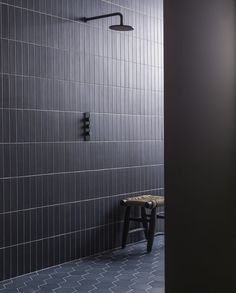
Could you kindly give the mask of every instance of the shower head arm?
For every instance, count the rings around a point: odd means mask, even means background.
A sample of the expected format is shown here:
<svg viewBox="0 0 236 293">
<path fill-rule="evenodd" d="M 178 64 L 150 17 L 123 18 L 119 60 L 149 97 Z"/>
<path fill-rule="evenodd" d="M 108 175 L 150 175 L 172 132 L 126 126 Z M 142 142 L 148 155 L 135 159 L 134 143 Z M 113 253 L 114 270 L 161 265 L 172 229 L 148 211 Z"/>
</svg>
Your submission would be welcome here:
<svg viewBox="0 0 236 293">
<path fill-rule="evenodd" d="M 107 14 L 91 17 L 88 18 L 84 17 L 83 20 L 84 22 L 88 22 L 89 21 L 98 19 L 111 17 L 116 16 L 120 16 L 120 25 L 123 25 L 123 17 L 122 13 L 118 12 L 116 13 Z"/>
</svg>

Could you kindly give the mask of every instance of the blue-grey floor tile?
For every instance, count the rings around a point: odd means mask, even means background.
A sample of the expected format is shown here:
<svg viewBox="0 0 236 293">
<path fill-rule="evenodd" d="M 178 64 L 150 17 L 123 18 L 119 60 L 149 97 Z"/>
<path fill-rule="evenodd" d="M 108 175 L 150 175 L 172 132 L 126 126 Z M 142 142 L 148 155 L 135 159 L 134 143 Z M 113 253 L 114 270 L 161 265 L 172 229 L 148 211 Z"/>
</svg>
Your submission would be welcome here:
<svg viewBox="0 0 236 293">
<path fill-rule="evenodd" d="M 129 246 L 122 250 L 116 250 L 106 253 L 60 265 L 10 280 L 0 282 L 0 292 L 25 293 L 41 292 L 68 293 L 83 293 L 87 292 L 96 293 L 139 293 L 143 292 L 154 293 L 164 293 L 164 237 L 159 237 L 155 239 L 152 253 L 146 254 L 146 243 L 144 242 Z"/>
</svg>

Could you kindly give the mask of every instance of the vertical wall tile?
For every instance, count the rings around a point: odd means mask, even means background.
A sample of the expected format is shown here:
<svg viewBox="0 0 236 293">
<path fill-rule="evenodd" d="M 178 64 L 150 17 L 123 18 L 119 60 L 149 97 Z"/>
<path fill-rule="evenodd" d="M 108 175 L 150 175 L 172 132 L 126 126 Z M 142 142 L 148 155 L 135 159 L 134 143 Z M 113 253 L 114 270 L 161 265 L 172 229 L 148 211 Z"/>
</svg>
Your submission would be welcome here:
<svg viewBox="0 0 236 293">
<path fill-rule="evenodd" d="M 0 5 L 0 106 L 1 110 L 0 129 L 0 227 L 2 232 L 0 238 L 0 280 L 2 280 L 118 246 L 120 242 L 124 210 L 119 204 L 121 198 L 142 193 L 164 194 L 163 135 L 163 22 L 162 6 L 154 1 L 122 1 L 122 8 L 117 1 L 100 1 L 55 0 L 27 1 L 3 1 Z M 114 20 L 104 19 L 85 24 L 74 20 L 81 17 L 106 13 L 118 10 L 124 14 L 125 22 L 134 26 L 135 31 L 124 33 L 111 31 L 107 28 Z M 91 142 L 84 142 L 82 134 L 82 120 L 84 112 L 91 112 Z M 135 241 L 140 238 L 131 237 L 129 241 Z"/>
</svg>

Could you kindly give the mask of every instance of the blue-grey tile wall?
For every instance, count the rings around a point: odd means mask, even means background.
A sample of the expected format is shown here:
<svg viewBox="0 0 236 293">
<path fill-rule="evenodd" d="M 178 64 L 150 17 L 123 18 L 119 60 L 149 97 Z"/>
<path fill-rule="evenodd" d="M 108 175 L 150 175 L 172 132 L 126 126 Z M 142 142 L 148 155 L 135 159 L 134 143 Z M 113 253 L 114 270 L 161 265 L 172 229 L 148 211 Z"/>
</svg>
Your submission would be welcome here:
<svg viewBox="0 0 236 293">
<path fill-rule="evenodd" d="M 162 0 L 105 0 L 6 0 L 0 2 L 0 176 L 0 279 L 6 279 L 111 248 L 119 246 L 121 238 L 123 210 L 119 205 L 120 199 L 126 196 L 146 193 L 164 194 L 163 173 L 163 11 Z M 79 18 L 118 11 L 123 13 L 125 22 L 135 27 L 133 32 L 115 32 L 108 29 L 109 25 L 116 23 L 116 18 L 95 21 L 87 24 L 78 22 Z M 84 112 L 91 112 L 91 142 L 84 142 L 82 135 L 82 120 Z M 129 241 L 136 241 L 140 237 L 134 235 Z"/>
</svg>

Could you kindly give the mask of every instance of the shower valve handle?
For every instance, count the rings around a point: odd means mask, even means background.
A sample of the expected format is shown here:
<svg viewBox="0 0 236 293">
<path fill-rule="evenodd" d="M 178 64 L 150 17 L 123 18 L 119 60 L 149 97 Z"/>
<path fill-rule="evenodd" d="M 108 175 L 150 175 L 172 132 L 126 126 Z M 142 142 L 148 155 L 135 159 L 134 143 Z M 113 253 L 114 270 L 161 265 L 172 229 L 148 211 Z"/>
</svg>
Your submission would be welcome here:
<svg viewBox="0 0 236 293">
<path fill-rule="evenodd" d="M 90 128 L 90 114 L 89 112 L 85 112 L 84 114 L 83 125 L 84 130 L 83 134 L 84 138 L 85 141 L 89 141 L 90 139 L 90 133 L 91 135 Z"/>
</svg>

